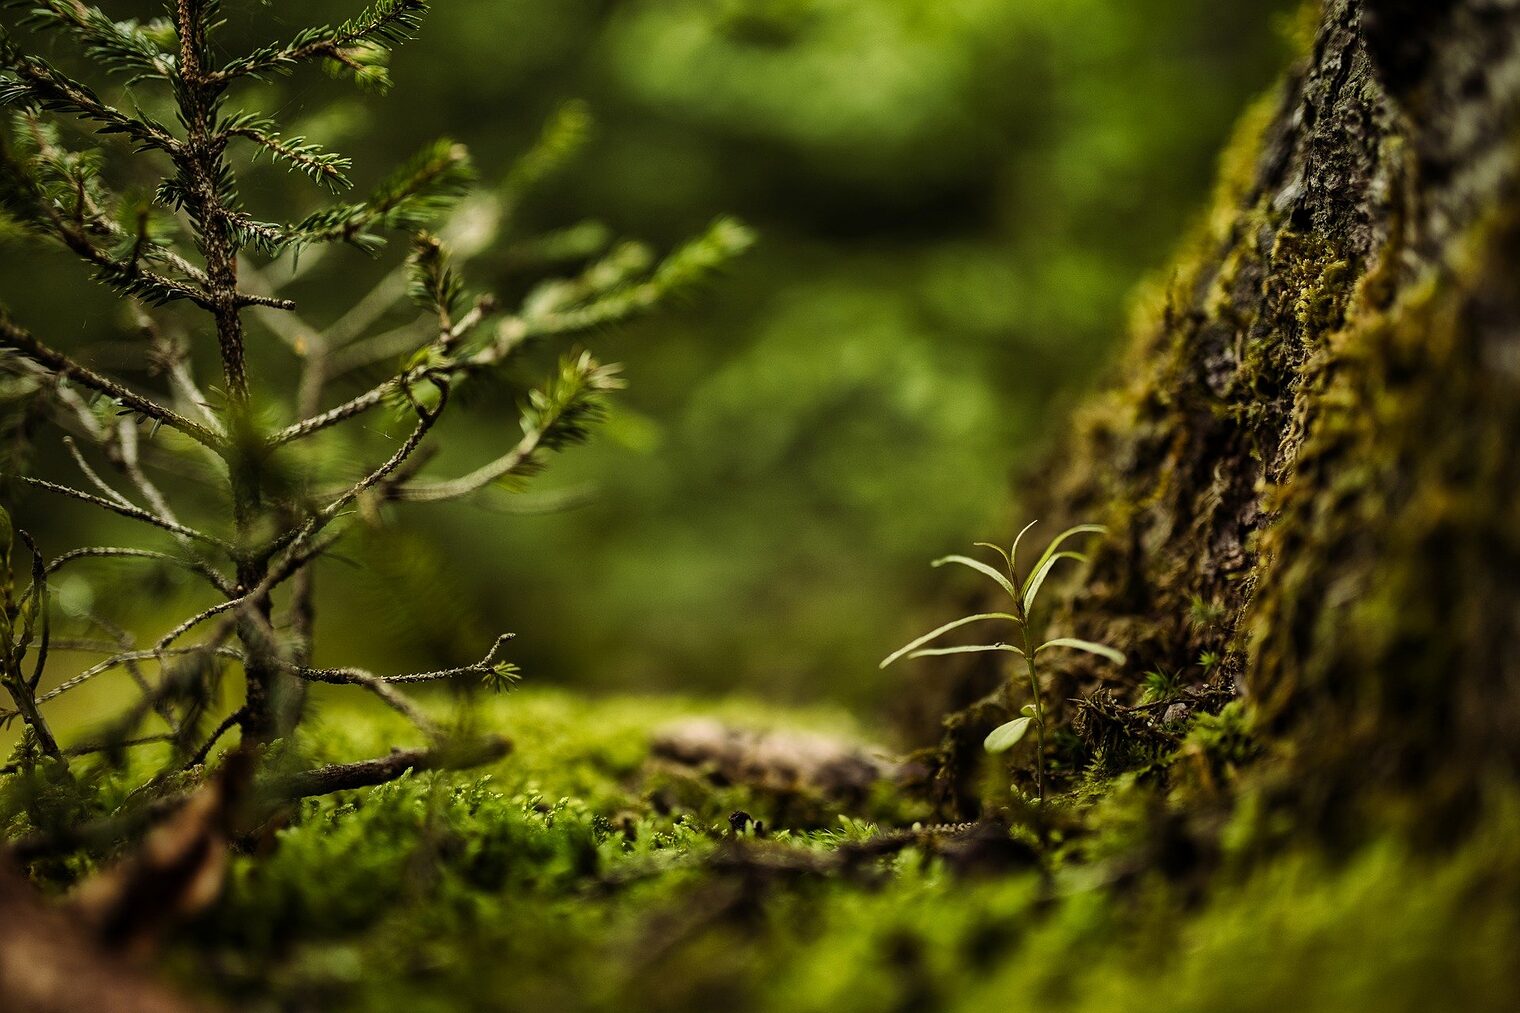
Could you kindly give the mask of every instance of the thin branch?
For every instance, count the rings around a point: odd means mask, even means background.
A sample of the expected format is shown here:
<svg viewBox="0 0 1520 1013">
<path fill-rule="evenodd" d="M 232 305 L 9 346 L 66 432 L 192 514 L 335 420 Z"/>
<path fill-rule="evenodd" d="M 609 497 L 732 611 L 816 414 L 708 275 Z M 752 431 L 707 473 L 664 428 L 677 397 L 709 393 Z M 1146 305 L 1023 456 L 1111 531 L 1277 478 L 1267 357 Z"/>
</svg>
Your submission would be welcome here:
<svg viewBox="0 0 1520 1013">
<path fill-rule="evenodd" d="M 493 461 L 465 475 L 453 480 L 398 486 L 388 491 L 389 498 L 403 502 L 434 502 L 458 499 L 474 493 L 512 474 L 530 460 L 544 439 L 548 428 L 536 428 L 526 433 L 512 450 Z"/>
<path fill-rule="evenodd" d="M 279 446 L 302 439 L 361 414 L 381 404 L 391 395 L 405 386 L 409 379 L 418 379 L 427 371 L 422 367 L 389 379 L 344 403 L 318 415 L 296 422 L 274 434 L 270 439 L 270 446 Z"/>
<path fill-rule="evenodd" d="M 104 445 L 109 442 L 110 437 L 85 399 L 74 387 L 57 382 L 57 377 L 38 364 L 27 362 L 28 367 L 39 376 L 51 382 L 54 395 L 61 404 L 67 407 L 78 423 L 81 431 L 95 443 Z"/>
<path fill-rule="evenodd" d="M 292 311 L 296 309 L 297 303 L 293 300 L 261 295 L 240 291 L 234 294 L 234 302 L 241 307 L 261 307 L 279 310 Z"/>
<path fill-rule="evenodd" d="M 223 736 L 243 719 L 246 713 L 246 708 L 239 708 L 227 716 L 213 731 L 204 743 L 200 746 L 182 768 L 187 770 L 200 765 L 205 761 L 216 744 Z"/>
<path fill-rule="evenodd" d="M 151 342 L 153 355 L 169 378 L 171 388 L 187 408 L 197 414 L 208 428 L 222 438 L 226 435 L 221 421 L 211 409 L 207 398 L 193 378 L 187 346 L 163 333 L 158 321 L 139 304 L 133 303 L 133 308 L 138 326 Z"/>
<path fill-rule="evenodd" d="M 367 391 L 327 411 L 292 424 L 271 437 L 270 446 L 278 446 L 304 438 L 363 413 L 383 403 L 397 392 L 404 392 L 423 378 L 436 378 L 449 382 L 473 368 L 471 360 L 443 366 L 423 365 L 413 367 L 384 381 Z M 444 329 L 434 338 L 433 347 L 446 352 L 466 334 L 475 328 L 494 307 L 494 299 L 482 298 L 459 321 Z"/>
<path fill-rule="evenodd" d="M 160 699 L 155 689 L 143 673 L 138 660 L 126 660 L 123 665 L 129 676 L 139 688 L 145 699 L 155 700 L 154 709 L 176 735 L 181 729 L 181 722 L 177 720 L 172 707 L 167 700 Z M 102 652 L 107 655 L 130 652 L 136 649 L 135 638 L 124 629 L 97 613 L 87 612 L 86 617 L 91 624 L 101 629 L 114 638 L 115 647 Z"/>
<path fill-rule="evenodd" d="M 4 667 L 2 683 L 15 705 L 16 713 L 33 733 L 41 750 L 52 759 L 63 760 L 59 745 L 38 707 L 34 683 L 22 673 L 21 666 L 27 646 L 35 632 L 34 625 L 40 612 L 43 621 L 42 642 L 39 653 L 45 658 L 48 635 L 47 620 L 46 574 L 38 551 L 30 535 L 19 528 L 16 532 L 32 553 L 33 584 L 27 595 L 38 595 L 34 607 L 27 615 L 22 635 L 14 640 L 10 616 L 4 617 L 3 639 L 5 651 L 0 663 Z"/>
<path fill-rule="evenodd" d="M 187 559 L 158 551 L 121 547 L 91 546 L 68 551 L 53 560 L 46 569 L 50 576 L 69 563 L 79 559 L 102 558 L 133 558 L 148 559 L 170 563 L 195 573 L 205 578 L 218 590 L 230 595 L 235 592 L 235 586 L 231 580 L 208 564 L 196 559 Z"/>
<path fill-rule="evenodd" d="M 76 758 L 133 747 L 171 741 L 172 735 L 156 734 L 118 741 L 78 745 L 62 749 L 62 755 L 69 758 Z M 17 773 L 22 767 L 17 762 L 0 766 L 0 774 L 6 775 Z"/>
<path fill-rule="evenodd" d="M 122 406 L 170 427 L 220 453 L 225 443 L 218 434 L 88 368 L 42 343 L 29 332 L 15 323 L 4 311 L 0 309 L 0 346 L 9 347 L 58 376 L 65 377 L 116 400 Z"/>
<path fill-rule="evenodd" d="M 130 509 L 136 509 L 136 505 L 104 481 L 95 471 L 81 453 L 72 437 L 65 436 L 63 440 L 66 448 L 87 480 L 109 499 L 121 506 Z"/>
<path fill-rule="evenodd" d="M 136 507 L 127 507 L 71 487 L 28 476 L 11 476 L 26 484 L 83 501 L 111 512 L 161 528 L 175 534 L 216 546 L 230 553 L 234 548 L 225 541 L 162 518 Z"/>
<path fill-rule="evenodd" d="M 374 786 L 392 781 L 409 771 L 416 773 L 437 770 L 459 770 L 495 762 L 512 752 L 512 742 L 504 737 L 494 736 L 471 743 L 427 749 L 397 750 L 387 756 L 353 763 L 334 764 L 308 771 L 272 778 L 261 787 L 270 794 L 280 798 L 293 799 L 330 794 L 339 791 Z"/>
<path fill-rule="evenodd" d="M 208 608 L 184 620 L 159 639 L 155 646 L 155 654 L 168 653 L 173 642 L 200 624 L 214 617 L 246 606 L 257 600 L 253 594 L 249 593 L 241 597 L 222 602 Z"/>
<path fill-rule="evenodd" d="M 329 548 L 337 537 L 330 536 L 309 541 L 293 549 L 288 555 L 269 570 L 259 585 L 239 597 L 213 606 L 180 623 L 158 642 L 157 650 L 161 652 L 196 626 L 216 616 L 232 613 L 201 648 L 219 647 L 236 632 L 236 623 L 245 611 L 255 606 L 276 588 Z"/>
<path fill-rule="evenodd" d="M 431 410 L 427 410 L 413 400 L 412 404 L 419 417 L 419 422 L 403 445 L 385 462 L 338 496 L 306 521 L 302 527 L 286 534 L 272 545 L 270 551 L 278 551 L 289 545 L 299 545 L 321 530 L 358 497 L 399 469 L 418 448 L 447 406 L 450 388 L 445 380 L 430 377 L 440 396 L 439 404 Z"/>
<path fill-rule="evenodd" d="M 358 685 L 372 692 L 393 709 L 404 716 L 428 736 L 437 737 L 439 733 L 437 725 L 417 705 L 391 684 L 400 680 L 393 678 L 382 678 L 360 668 L 322 669 L 301 668 L 294 666 L 281 666 L 304 681 L 340 685 Z"/>
<path fill-rule="evenodd" d="M 26 546 L 32 557 L 32 584 L 27 594 L 33 597 L 34 605 L 19 647 L 23 650 L 32 634 L 32 618 L 38 619 L 40 627 L 33 674 L 27 683 L 29 691 L 35 692 L 44 672 L 51 644 L 51 602 L 48 583 L 48 574 L 42 554 L 30 534 L 22 529 L 17 529 L 17 534 Z"/>
<path fill-rule="evenodd" d="M 168 374 L 171 384 L 186 403 L 192 406 L 211 429 L 221 436 L 221 423 L 209 406 L 205 395 L 199 388 L 189 370 L 188 363 L 182 358 L 177 358 L 168 366 Z"/>
<path fill-rule="evenodd" d="M 147 501 L 156 515 L 162 520 L 176 526 L 183 526 L 164 495 L 141 468 L 137 431 L 134 425 L 124 420 L 116 428 L 117 443 L 120 451 L 120 467 Z M 188 544 L 190 537 L 181 535 L 180 542 Z"/>
<path fill-rule="evenodd" d="M 500 649 L 515 634 L 503 634 L 496 642 L 492 649 L 482 660 L 463 666 L 425 672 L 401 674 L 381 677 L 381 681 L 392 684 L 405 684 L 441 681 L 468 675 L 484 676 L 490 674 Z M 306 672 L 339 673 L 350 670 L 342 669 L 329 669 L 325 670 L 306 670 Z M 331 681 L 325 678 L 313 681 Z M 307 679 L 308 675 L 303 673 L 302 677 Z"/>
<path fill-rule="evenodd" d="M 134 662 L 157 660 L 169 656 L 184 656 L 209 651 L 218 656 L 241 661 L 244 656 L 237 649 L 225 646 L 208 647 L 204 644 L 190 647 L 172 648 L 157 646 L 153 649 L 136 650 L 119 653 L 94 665 L 37 698 L 38 704 L 50 701 L 106 673 Z"/>
<path fill-rule="evenodd" d="M 468 675 L 489 676 L 502 648 L 515 634 L 500 635 L 482 659 L 469 665 L 428 672 L 383 676 L 378 676 L 364 669 L 354 667 L 334 668 L 313 668 L 298 666 L 286 666 L 287 670 L 306 682 L 340 685 L 359 685 L 373 692 L 423 730 L 436 735 L 436 727 L 410 700 L 392 688 L 394 685 L 438 681 Z"/>
</svg>

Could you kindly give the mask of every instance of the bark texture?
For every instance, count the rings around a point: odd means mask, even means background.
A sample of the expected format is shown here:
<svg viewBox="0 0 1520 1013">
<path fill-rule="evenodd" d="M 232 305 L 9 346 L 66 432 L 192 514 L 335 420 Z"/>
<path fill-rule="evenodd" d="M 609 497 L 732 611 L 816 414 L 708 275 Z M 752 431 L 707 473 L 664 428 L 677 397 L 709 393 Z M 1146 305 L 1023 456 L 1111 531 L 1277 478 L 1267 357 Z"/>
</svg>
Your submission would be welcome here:
<svg viewBox="0 0 1520 1013">
<path fill-rule="evenodd" d="M 1520 173 L 1520 3 L 1515 0 L 1326 0 L 1303 62 L 1246 114 L 1226 154 L 1212 211 L 1182 250 L 1170 279 L 1143 299 L 1116 384 L 1090 400 L 1026 498 L 1051 529 L 1062 520 L 1103 521 L 1112 531 L 1081 583 L 1063 590 L 1052 629 L 1114 644 L 1131 656 L 1120 674 L 1078 655 L 1047 675 L 1047 697 L 1075 717 L 1074 698 L 1138 700 L 1140 672 L 1177 669 L 1208 700 L 1244 695 L 1278 758 L 1283 789 L 1309 813 L 1335 823 L 1382 799 L 1418 799 L 1421 813 L 1458 809 L 1520 770 Z M 949 717 L 937 757 L 936 795 L 945 810 L 963 817 L 977 808 L 971 772 L 983 733 L 1009 713 L 1002 690 Z M 1197 663 L 1203 651 L 1223 658 L 1206 673 Z"/>
</svg>

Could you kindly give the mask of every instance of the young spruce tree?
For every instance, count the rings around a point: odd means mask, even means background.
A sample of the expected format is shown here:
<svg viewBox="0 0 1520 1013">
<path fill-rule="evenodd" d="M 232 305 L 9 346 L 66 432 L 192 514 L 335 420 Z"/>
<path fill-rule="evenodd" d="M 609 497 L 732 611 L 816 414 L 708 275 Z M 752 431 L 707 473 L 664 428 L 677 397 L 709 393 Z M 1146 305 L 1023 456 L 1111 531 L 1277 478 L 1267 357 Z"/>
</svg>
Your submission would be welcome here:
<svg viewBox="0 0 1520 1013">
<path fill-rule="evenodd" d="M 331 550 L 351 519 L 387 503 L 453 500 L 531 475 L 549 452 L 584 438 L 619 382 L 618 369 L 573 349 L 523 404 L 520 436 L 498 456 L 459 478 L 425 477 L 429 440 L 463 384 L 512 364 L 537 340 L 572 335 L 636 314 L 705 275 L 748 244 L 744 229 L 726 221 L 658 263 L 637 243 L 610 248 L 596 229 L 567 230 L 547 245 L 581 255 L 580 275 L 541 283 L 512 311 L 488 295 L 470 295 L 458 267 L 487 243 L 527 187 L 573 149 L 584 131 L 584 112 L 568 106 L 501 186 L 479 193 L 464 148 L 448 140 L 430 144 L 359 200 L 344 200 L 289 220 L 260 220 L 239 197 L 239 173 L 257 158 L 272 158 L 334 194 L 348 190 L 350 162 L 235 101 L 250 83 L 319 66 L 371 88 L 387 86 L 387 52 L 416 33 L 429 6 L 422 0 L 380 0 L 342 25 L 312 28 L 230 60 L 215 42 L 223 5 L 215 0 L 171 0 L 164 18 L 122 22 L 79 0 L 29 0 L 0 4 L 0 98 L 10 114 L 0 153 L 0 194 L 7 227 L 74 254 L 128 305 L 140 335 L 134 384 L 95 368 L 0 308 L 0 380 L 5 386 L 7 443 L 58 447 L 77 463 L 83 487 L 21 474 L 28 455 L 12 455 L 6 488 L 72 498 L 137 522 L 157 543 L 74 547 L 48 559 L 27 530 L 0 523 L 0 678 L 26 734 L 12 766 L 64 768 L 72 757 L 166 739 L 174 745 L 173 769 L 199 764 L 233 727 L 253 747 L 287 734 L 299 717 L 300 687 L 308 683 L 350 684 L 369 691 L 416 723 L 432 740 L 431 750 L 404 755 L 413 766 L 445 761 L 441 728 L 404 693 L 402 685 L 464 678 L 500 684 L 516 675 L 499 638 L 470 666 L 400 675 L 312 666 L 314 561 Z M 49 587 L 61 570 L 113 561 L 180 569 L 205 582 L 208 604 L 143 648 L 106 615 L 57 611 Z M 344 245 L 375 256 L 396 235 L 411 244 L 410 257 L 330 325 L 309 325 L 280 289 L 343 258 L 325 252 Z M 91 679 L 120 671 L 141 691 L 91 742 L 64 744 L 49 725 L 47 703 Z M 361 453 L 365 441 L 323 445 L 386 411 L 402 419 L 395 440 L 358 470 L 331 462 Z M 287 399 L 250 369 L 250 347 L 278 343 L 299 360 L 300 381 Z M 406 764 L 389 759 L 310 773 L 293 784 L 306 793 L 401 772 Z M 47 663 L 64 652 L 95 652 L 101 660 L 51 687 Z M 380 326 L 408 295 L 422 316 L 398 328 Z M 13 584 L 12 539 L 30 555 L 25 589 Z M 216 375 L 191 353 L 215 334 Z M 389 360 L 393 374 L 367 388 L 355 378 Z M 92 66 L 103 79 L 87 85 L 65 67 Z M 111 183 L 146 179 L 145 198 Z M 62 41 L 56 59 L 39 55 L 50 34 Z"/>
</svg>

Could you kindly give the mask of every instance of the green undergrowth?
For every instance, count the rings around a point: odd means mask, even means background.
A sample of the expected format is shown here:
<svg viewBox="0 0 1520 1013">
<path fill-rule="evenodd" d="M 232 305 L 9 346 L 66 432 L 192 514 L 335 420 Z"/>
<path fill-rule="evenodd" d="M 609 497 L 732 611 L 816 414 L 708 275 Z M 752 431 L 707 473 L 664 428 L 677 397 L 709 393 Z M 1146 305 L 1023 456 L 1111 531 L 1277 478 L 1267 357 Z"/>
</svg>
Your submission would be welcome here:
<svg viewBox="0 0 1520 1013">
<path fill-rule="evenodd" d="M 1520 805 L 1495 803 L 1483 828 L 1456 852 L 1418 856 L 1387 840 L 1338 856 L 1260 842 L 1295 838 L 1244 799 L 1212 832 L 1219 855 L 1186 854 L 1187 834 L 1157 829 L 1198 814 L 1180 809 L 1247 758 L 1241 721 L 1209 719 L 1187 735 L 1169 779 L 1140 770 L 1057 801 L 1073 830 L 1043 848 L 1019 844 L 1019 831 L 870 852 L 921 814 L 892 787 L 844 812 L 819 798 L 809 807 L 648 763 L 653 732 L 681 714 L 711 714 L 740 725 L 802 727 L 850 736 L 857 732 L 842 716 L 738 702 L 710 705 L 656 698 L 593 699 L 527 690 L 486 706 L 478 720 L 515 738 L 516 752 L 486 771 L 414 776 L 386 786 L 303 803 L 287 824 L 236 858 L 224 897 L 171 941 L 167 962 L 183 984 L 249 1009 L 340 1010 L 577 1009 L 880 1010 L 1029 1008 L 1071 1010 L 1502 1009 L 1520 1002 L 1512 964 L 1520 936 Z M 333 759 L 380 751 L 402 727 L 370 712 L 328 708 L 309 733 Z M 728 817 L 737 808 L 769 823 L 766 836 L 734 831 Z"/>
<path fill-rule="evenodd" d="M 650 757 L 661 727 L 687 716 L 714 716 L 736 727 L 802 729 L 865 742 L 860 729 L 841 713 L 653 697 L 590 698 L 526 689 L 471 709 L 478 728 L 511 736 L 515 752 L 487 769 L 408 776 L 388 785 L 305 801 L 264 832 L 240 843 L 221 898 L 168 938 L 160 961 L 181 987 L 233 1008 L 257 1010 L 989 1010 L 1348 1010 L 1516 1009 L 1520 1002 L 1512 956 L 1520 950 L 1520 795 L 1496 790 L 1477 829 L 1456 851 L 1415 853 L 1388 837 L 1339 855 L 1308 847 L 1312 835 L 1283 822 L 1250 786 L 1264 760 L 1242 704 L 1196 718 L 1171 756 L 1115 776 L 1093 770 L 1045 808 L 1045 838 L 1020 821 L 1039 811 L 1033 800 L 1008 799 L 1009 827 L 933 828 L 908 781 L 848 802 L 724 783 Z M 299 745 L 309 761 L 348 760 L 409 744 L 401 720 L 339 698 L 321 699 Z M 32 869 L 57 885 L 92 870 L 89 860 Z M 124 789 L 109 778 L 96 785 L 109 807 Z M 763 833 L 729 818 L 740 809 L 767 825 Z"/>
</svg>

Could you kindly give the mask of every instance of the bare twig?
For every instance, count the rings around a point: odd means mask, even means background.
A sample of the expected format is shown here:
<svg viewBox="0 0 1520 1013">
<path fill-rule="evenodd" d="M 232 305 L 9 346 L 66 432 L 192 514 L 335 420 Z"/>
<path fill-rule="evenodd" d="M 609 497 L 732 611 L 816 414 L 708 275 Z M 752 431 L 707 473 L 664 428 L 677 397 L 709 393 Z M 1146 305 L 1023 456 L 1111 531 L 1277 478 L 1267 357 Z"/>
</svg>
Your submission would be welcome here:
<svg viewBox="0 0 1520 1013">
<path fill-rule="evenodd" d="M 539 447 L 546 433 L 546 429 L 533 429 L 526 433 L 512 450 L 474 471 L 453 480 L 396 486 L 388 491 L 389 498 L 403 502 L 436 502 L 463 498 L 513 474 L 530 460 Z"/>
<path fill-rule="evenodd" d="M 77 489 L 29 476 L 13 476 L 24 483 L 39 488 L 86 502 L 111 512 L 161 528 L 175 534 L 216 546 L 230 553 L 234 550 L 230 544 L 222 540 L 157 516 L 140 508 L 122 505 Z"/>
<path fill-rule="evenodd" d="M 105 617 L 93 612 L 87 612 L 86 617 L 91 624 L 101 629 L 114 639 L 115 646 L 101 653 L 106 655 L 130 653 L 136 649 L 136 642 L 131 634 Z M 129 676 L 138 687 L 145 698 L 155 698 L 156 691 L 143 672 L 137 659 L 124 660 L 123 665 Z M 156 711 L 170 729 L 177 733 L 182 725 L 167 702 L 160 700 L 155 706 Z"/>
<path fill-rule="evenodd" d="M 402 680 L 382 678 L 360 668 L 322 669 L 299 668 L 291 666 L 285 669 L 305 681 L 341 685 L 356 685 L 367 689 L 429 736 L 436 737 L 439 732 L 437 725 L 413 702 L 390 684 Z"/>
<path fill-rule="evenodd" d="M 92 370 L 42 343 L 0 309 L 0 345 L 12 349 L 56 375 L 70 379 L 115 400 L 126 408 L 166 425 L 219 452 L 223 449 L 223 441 L 216 433 Z"/>
<path fill-rule="evenodd" d="M 239 708 L 230 714 L 219 724 L 185 764 L 184 769 L 189 769 L 203 764 L 217 742 L 229 731 L 243 720 L 246 708 Z"/>
<path fill-rule="evenodd" d="M 446 680 L 468 675 L 487 675 L 498 660 L 500 652 L 507 642 L 514 638 L 515 634 L 507 633 L 498 637 L 489 651 L 481 660 L 467 665 L 425 672 L 382 676 L 375 676 L 361 669 L 351 668 L 329 668 L 325 669 L 303 668 L 296 672 L 300 678 L 315 682 L 338 683 L 350 681 L 348 676 L 353 673 L 360 673 L 383 683 L 396 684 L 420 683 Z"/>
<path fill-rule="evenodd" d="M 78 467 L 90 483 L 109 499 L 121 506 L 131 509 L 137 509 L 133 503 L 103 480 L 95 471 L 81 453 L 72 437 L 65 436 L 63 442 Z"/>
<path fill-rule="evenodd" d="M 68 551 L 57 557 L 47 565 L 47 572 L 51 575 L 75 560 L 109 558 L 131 558 L 155 560 L 172 564 L 202 576 L 218 590 L 228 594 L 234 593 L 234 585 L 227 577 L 208 564 L 196 559 L 187 559 L 159 551 L 113 546 L 90 546 Z"/>
<path fill-rule="evenodd" d="M 423 378 L 446 383 L 473 369 L 470 359 L 440 367 L 433 365 L 414 366 L 325 412 L 301 420 L 274 434 L 270 439 L 272 445 L 277 446 L 304 438 L 361 414 L 383 403 L 398 392 L 404 393 Z M 442 351 L 447 351 L 471 330 L 475 328 L 494 307 L 494 300 L 482 297 L 458 322 L 445 326 L 434 338 L 432 345 Z"/>
<path fill-rule="evenodd" d="M 289 532 L 273 543 L 270 552 L 277 552 L 289 546 L 299 546 L 319 532 L 358 497 L 397 471 L 418 448 L 446 408 L 449 395 L 449 384 L 442 379 L 429 377 L 439 392 L 440 400 L 435 408 L 428 410 L 412 399 L 412 404 L 419 417 L 418 423 L 408 438 L 392 456 L 314 514 L 299 528 Z M 402 388 L 410 397 L 409 390 Z"/>
<path fill-rule="evenodd" d="M 442 746 L 429 749 L 398 750 L 385 757 L 351 763 L 334 764 L 299 773 L 272 778 L 261 787 L 269 794 L 279 798 L 292 799 L 330 794 L 339 791 L 373 786 L 394 780 L 409 771 L 416 772 L 465 769 L 494 762 L 508 755 L 512 748 L 511 740 L 495 736 L 458 746 Z"/>
<path fill-rule="evenodd" d="M 235 660 L 242 660 L 242 652 L 233 647 L 197 645 L 190 647 L 180 648 L 158 647 L 119 653 L 103 660 L 36 698 L 39 704 L 47 702 L 70 691 L 87 682 L 118 667 L 125 667 L 128 663 L 157 660 L 169 656 L 185 656 L 200 653 L 210 653 Z"/>
</svg>

